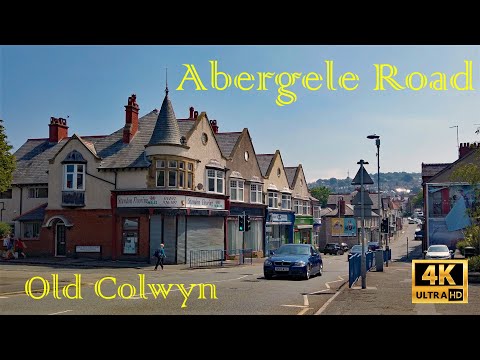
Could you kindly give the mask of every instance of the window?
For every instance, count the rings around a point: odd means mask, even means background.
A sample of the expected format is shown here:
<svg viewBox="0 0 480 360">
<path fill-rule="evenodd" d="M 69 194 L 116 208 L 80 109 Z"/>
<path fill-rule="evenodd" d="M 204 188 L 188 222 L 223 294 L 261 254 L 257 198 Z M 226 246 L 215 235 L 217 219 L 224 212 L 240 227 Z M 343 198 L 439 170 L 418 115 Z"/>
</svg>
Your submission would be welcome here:
<svg viewBox="0 0 480 360">
<path fill-rule="evenodd" d="M 262 185 L 260 184 L 251 184 L 250 187 L 250 202 L 253 203 L 262 203 Z"/>
<path fill-rule="evenodd" d="M 223 194 L 224 192 L 224 172 L 220 170 L 208 169 L 207 170 L 207 171 L 208 192 L 211 192 Z"/>
<path fill-rule="evenodd" d="M 320 215 L 321 207 L 319 206 L 313 206 L 313 216 L 314 218 L 318 218 L 322 217 Z"/>
<path fill-rule="evenodd" d="M 268 192 L 268 207 L 271 208 L 278 208 L 278 193 L 272 192 Z"/>
<path fill-rule="evenodd" d="M 23 224 L 23 238 L 26 239 L 35 239 L 39 238 L 39 235 L 41 227 L 41 222 L 26 222 L 24 223 Z"/>
<path fill-rule="evenodd" d="M 156 185 L 158 187 L 164 187 L 165 185 L 165 171 L 161 170 L 160 170 L 155 173 L 157 174 L 156 177 L 157 178 Z"/>
<path fill-rule="evenodd" d="M 139 218 L 123 218 L 123 254 L 138 254 L 138 245 L 139 223 Z"/>
<path fill-rule="evenodd" d="M 310 213 L 310 205 L 309 201 L 303 201 L 303 214 L 305 215 L 309 215 Z"/>
<path fill-rule="evenodd" d="M 168 180 L 168 186 L 171 187 L 176 187 L 177 185 L 177 171 L 173 171 L 171 170 L 167 172 L 169 173 Z"/>
<path fill-rule="evenodd" d="M 11 199 L 12 197 L 12 189 L 7 189 L 6 191 L 2 192 L 0 192 L 0 199 Z"/>
<path fill-rule="evenodd" d="M 84 182 L 85 172 L 85 164 L 67 164 L 63 166 L 65 175 L 64 180 L 64 190 L 68 190 L 81 191 L 85 190 Z"/>
<path fill-rule="evenodd" d="M 238 180 L 231 180 L 230 183 L 230 197 L 232 201 L 239 201 L 243 202 L 244 200 L 244 181 Z"/>
<path fill-rule="evenodd" d="M 300 215 L 302 214 L 302 210 L 301 201 L 299 200 L 294 200 L 294 210 L 295 214 L 299 214 Z"/>
<path fill-rule="evenodd" d="M 290 210 L 291 208 L 291 195 L 286 194 L 282 194 L 282 200 L 281 207 L 282 209 L 286 209 Z"/>
<path fill-rule="evenodd" d="M 165 159 L 167 160 L 156 160 L 156 186 L 159 187 L 180 188 L 193 190 L 193 163 L 183 161 L 173 160 Z"/>
<path fill-rule="evenodd" d="M 29 191 L 29 198 L 48 198 L 48 188 L 30 188 Z"/>
</svg>

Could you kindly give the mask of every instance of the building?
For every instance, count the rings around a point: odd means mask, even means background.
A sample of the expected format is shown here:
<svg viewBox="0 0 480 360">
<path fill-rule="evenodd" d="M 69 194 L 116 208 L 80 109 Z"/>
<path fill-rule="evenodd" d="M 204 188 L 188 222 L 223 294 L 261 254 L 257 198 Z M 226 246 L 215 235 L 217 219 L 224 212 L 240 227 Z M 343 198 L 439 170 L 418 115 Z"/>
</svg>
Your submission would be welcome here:
<svg viewBox="0 0 480 360">
<path fill-rule="evenodd" d="M 255 255 L 259 257 L 263 256 L 264 248 L 265 213 L 266 207 L 263 194 L 264 179 L 262 174 L 248 129 L 244 128 L 242 132 L 218 132 L 218 127 L 215 120 L 212 120 L 214 132 L 223 155 L 227 160 L 227 188 L 230 199 L 230 212 L 227 220 L 227 251 L 230 256 L 239 255 L 241 249 L 252 249 Z M 239 216 L 249 215 L 251 225 L 249 231 L 239 231 Z"/>
<path fill-rule="evenodd" d="M 284 243 L 293 243 L 293 237 L 295 217 L 292 208 L 292 195 L 279 149 L 273 154 L 257 154 L 257 159 L 264 179 L 265 193 L 265 203 L 267 206 L 266 215 L 265 238 L 265 244 L 264 248 L 267 256 L 271 250 L 274 250 Z"/>
</svg>

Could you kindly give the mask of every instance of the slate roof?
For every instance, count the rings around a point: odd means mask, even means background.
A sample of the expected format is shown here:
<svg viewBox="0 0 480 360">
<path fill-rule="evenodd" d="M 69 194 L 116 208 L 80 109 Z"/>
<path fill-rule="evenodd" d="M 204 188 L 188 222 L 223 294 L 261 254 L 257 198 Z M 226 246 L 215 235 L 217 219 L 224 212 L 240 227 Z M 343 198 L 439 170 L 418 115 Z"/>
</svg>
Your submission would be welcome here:
<svg viewBox="0 0 480 360">
<path fill-rule="evenodd" d="M 257 154 L 257 160 L 261 170 L 263 176 L 266 176 L 267 174 L 268 169 L 273 158 L 275 154 Z"/>
<path fill-rule="evenodd" d="M 290 188 L 293 188 L 294 186 L 294 180 L 296 172 L 297 172 L 298 166 L 296 167 L 285 167 L 285 172 Z"/>
<path fill-rule="evenodd" d="M 168 96 L 168 89 L 166 95 L 164 99 L 152 134 L 148 145 L 169 144 L 175 144 L 180 145 L 180 137 L 181 137 L 178 123 L 176 119 L 172 104 Z"/>
<path fill-rule="evenodd" d="M 422 170 L 421 174 L 422 178 L 425 177 L 430 177 L 435 175 L 451 164 L 452 163 L 433 163 L 429 164 L 425 163 L 422 163 Z"/>
<path fill-rule="evenodd" d="M 181 119 L 177 122 L 176 129 L 166 129 L 168 136 L 159 134 L 152 136 L 154 130 L 159 131 L 164 128 L 163 125 L 156 127 L 157 121 L 170 121 L 175 118 L 170 100 L 166 95 L 162 105 L 164 113 L 154 110 L 139 118 L 139 124 L 137 132 L 129 144 L 123 143 L 123 127 L 109 135 L 91 136 L 77 136 L 80 141 L 95 155 L 101 159 L 98 169 L 147 168 L 151 165 L 145 155 L 145 146 L 153 139 L 160 142 L 167 141 L 173 136 L 178 140 L 174 143 L 180 144 L 180 137 L 185 136 L 195 124 L 194 120 Z M 27 184 L 48 184 L 48 163 L 72 137 L 67 137 L 56 143 L 50 143 L 48 138 L 36 139 L 28 139 L 14 154 L 17 160 L 17 166 L 14 172 L 12 184 L 16 185 Z"/>
<path fill-rule="evenodd" d="M 49 204 L 45 203 L 13 219 L 15 221 L 44 221 L 45 209 L 48 205 Z"/>
<path fill-rule="evenodd" d="M 226 132 L 222 133 L 219 133 L 215 134 L 216 138 L 217 138 L 217 142 L 224 157 L 230 157 L 234 154 L 232 154 L 233 149 L 239 138 L 242 133 L 243 132 Z"/>
</svg>

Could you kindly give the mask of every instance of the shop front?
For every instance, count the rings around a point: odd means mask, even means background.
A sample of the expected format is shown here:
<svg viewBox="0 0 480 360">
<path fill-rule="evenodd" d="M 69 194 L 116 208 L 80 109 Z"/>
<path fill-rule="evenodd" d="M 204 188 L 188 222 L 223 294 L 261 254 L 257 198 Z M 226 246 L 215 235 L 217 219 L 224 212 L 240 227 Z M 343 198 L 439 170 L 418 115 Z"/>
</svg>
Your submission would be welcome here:
<svg viewBox="0 0 480 360">
<path fill-rule="evenodd" d="M 268 256 L 272 250 L 273 251 L 282 245 L 288 243 L 292 243 L 293 239 L 294 215 L 293 211 L 270 211 L 267 209 L 266 217 L 265 236 L 265 256 Z"/>
<path fill-rule="evenodd" d="M 245 204 L 245 205 L 236 203 L 230 205 L 230 214 L 228 218 L 227 225 L 228 229 L 227 234 L 227 249 L 228 255 L 232 256 L 239 255 L 241 249 L 250 249 L 254 252 L 254 256 L 261 257 L 263 256 L 265 210 L 266 206 L 264 205 Z M 250 229 L 247 231 L 239 231 L 239 217 L 244 215 L 248 215 L 250 220 Z"/>
<path fill-rule="evenodd" d="M 310 244 L 314 244 L 313 241 L 313 216 L 308 216 L 296 215 L 294 225 L 294 243 Z"/>
<path fill-rule="evenodd" d="M 226 196 L 204 194 L 200 195 L 177 191 L 173 192 L 151 192 L 141 191 L 137 193 L 121 191 L 117 191 L 113 193 L 114 199 L 115 229 L 112 241 L 115 243 L 114 253 L 118 259 L 134 259 L 151 261 L 154 253 L 161 243 L 165 243 L 166 264 L 184 264 L 189 262 L 191 257 L 203 250 L 224 250 L 226 246 L 226 221 L 228 213 L 228 204 Z"/>
</svg>

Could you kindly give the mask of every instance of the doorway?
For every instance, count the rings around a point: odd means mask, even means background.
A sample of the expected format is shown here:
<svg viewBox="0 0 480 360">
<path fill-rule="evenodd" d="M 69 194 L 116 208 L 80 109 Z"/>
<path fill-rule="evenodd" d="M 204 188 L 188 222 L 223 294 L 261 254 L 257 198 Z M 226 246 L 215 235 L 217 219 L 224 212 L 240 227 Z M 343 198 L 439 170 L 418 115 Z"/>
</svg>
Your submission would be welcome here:
<svg viewBox="0 0 480 360">
<path fill-rule="evenodd" d="M 55 234 L 56 239 L 55 256 L 66 256 L 66 229 L 65 225 L 63 221 L 59 221 L 56 225 L 56 230 Z"/>
</svg>

